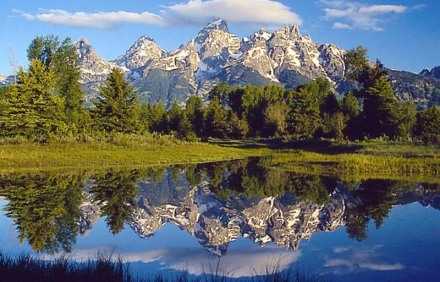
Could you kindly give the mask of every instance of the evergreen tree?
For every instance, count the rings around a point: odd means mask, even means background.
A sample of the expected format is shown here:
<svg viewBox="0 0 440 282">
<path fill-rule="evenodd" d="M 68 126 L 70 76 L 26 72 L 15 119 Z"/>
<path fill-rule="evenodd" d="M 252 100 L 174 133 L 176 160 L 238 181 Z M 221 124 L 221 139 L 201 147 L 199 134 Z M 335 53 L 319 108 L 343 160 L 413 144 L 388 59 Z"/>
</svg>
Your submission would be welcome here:
<svg viewBox="0 0 440 282">
<path fill-rule="evenodd" d="M 84 94 L 81 88 L 80 81 L 80 71 L 78 61 L 78 57 L 75 46 L 73 44 L 70 39 L 65 39 L 61 44 L 54 55 L 52 67 L 56 74 L 56 88 L 58 93 L 64 98 L 65 112 L 68 123 L 73 127 L 77 127 L 84 126 L 84 118 L 85 112 L 83 108 L 84 98 Z"/>
<path fill-rule="evenodd" d="M 378 137 L 386 135 L 393 138 L 398 135 L 397 130 L 399 118 L 399 113 L 398 102 L 388 78 L 386 76 L 382 76 L 374 81 L 372 85 L 365 90 L 363 111 L 364 129 L 364 134 L 369 137 Z"/>
<path fill-rule="evenodd" d="M 341 111 L 345 117 L 345 121 L 346 125 L 344 129 L 344 135 L 350 139 L 354 140 L 355 139 L 359 139 L 362 135 L 362 126 L 363 122 L 360 116 L 361 110 L 360 104 L 357 98 L 350 92 L 343 99 L 341 105 Z"/>
<path fill-rule="evenodd" d="M 63 102 L 61 98 L 55 95 L 55 84 L 54 73 L 48 69 L 38 60 L 33 60 L 27 72 L 23 71 L 19 72 L 17 85 L 13 86 L 8 93 L 0 114 L 0 124 L 3 136 L 24 136 L 30 138 L 34 138 L 40 141 L 46 141 L 50 136 L 60 134 L 66 131 L 65 117 L 63 111 Z"/>
<path fill-rule="evenodd" d="M 336 95 L 332 93 L 329 93 L 328 95 L 324 97 L 320 107 L 320 111 L 322 115 L 326 114 L 329 115 L 333 115 L 339 112 L 340 107 L 339 102 L 337 99 Z"/>
<path fill-rule="evenodd" d="M 100 95 L 94 102 L 95 107 L 92 111 L 92 114 L 95 120 L 97 128 L 106 132 L 136 133 L 140 127 L 139 120 L 138 120 L 140 109 L 136 95 L 133 89 L 125 79 L 123 73 L 118 69 L 113 69 L 106 81 L 100 90 Z"/>
<path fill-rule="evenodd" d="M 60 42 L 58 38 L 52 35 L 48 36 L 41 37 L 41 36 L 37 37 L 33 40 L 28 48 L 27 52 L 27 56 L 29 61 L 38 60 L 42 63 L 48 68 L 51 67 L 54 58 L 60 46 Z"/>
<path fill-rule="evenodd" d="M 362 77 L 366 75 L 366 71 L 368 71 L 369 65 L 367 54 L 367 49 L 359 45 L 357 48 L 350 50 L 346 53 L 344 58 L 346 69 L 346 78 L 352 81 L 357 82 L 362 81 Z"/>
<path fill-rule="evenodd" d="M 91 189 L 94 199 L 102 208 L 103 215 L 106 216 L 106 221 L 110 230 L 113 234 L 117 234 L 123 230 L 124 224 L 129 218 L 131 214 L 133 206 L 135 205 L 135 198 L 137 194 L 137 183 L 141 176 L 138 171 L 120 172 L 110 171 L 104 174 L 96 176 L 94 184 Z"/>
</svg>

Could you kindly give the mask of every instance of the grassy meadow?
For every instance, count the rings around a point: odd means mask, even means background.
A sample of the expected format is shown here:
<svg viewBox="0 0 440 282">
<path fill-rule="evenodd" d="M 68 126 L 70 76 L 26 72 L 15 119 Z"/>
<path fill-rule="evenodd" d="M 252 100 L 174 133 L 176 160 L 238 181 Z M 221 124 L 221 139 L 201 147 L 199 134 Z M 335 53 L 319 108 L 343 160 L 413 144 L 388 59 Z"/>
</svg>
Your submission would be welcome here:
<svg viewBox="0 0 440 282">
<path fill-rule="evenodd" d="M 162 166 L 211 162 L 242 159 L 250 157 L 267 157 L 267 165 L 297 173 L 331 175 L 346 179 L 362 180 L 372 178 L 426 180 L 440 182 L 440 146 L 431 146 L 413 145 L 375 141 L 355 143 L 337 144 L 327 141 L 314 143 L 294 144 L 281 142 L 247 141 L 218 141 L 212 140 L 208 143 L 179 141 L 169 137 L 152 137 L 120 136 L 109 142 L 97 141 L 80 143 L 76 142 L 56 142 L 47 144 L 21 143 L 14 144 L 8 143 L 0 145 L 0 173 L 85 170 L 92 170 L 110 168 L 129 168 Z"/>
<path fill-rule="evenodd" d="M 70 142 L 58 142 L 47 144 L 21 143 L 0 145 L 0 173 L 23 172 L 59 171 L 74 170 L 90 170 L 110 168 L 129 168 L 176 165 L 243 159 L 248 157 L 269 155 L 270 150 L 261 148 L 256 149 L 235 148 L 206 143 L 183 142 L 169 138 L 161 138 L 153 141 L 137 137 L 129 138 L 125 137 L 109 142 L 88 142 L 84 143 Z"/>
</svg>

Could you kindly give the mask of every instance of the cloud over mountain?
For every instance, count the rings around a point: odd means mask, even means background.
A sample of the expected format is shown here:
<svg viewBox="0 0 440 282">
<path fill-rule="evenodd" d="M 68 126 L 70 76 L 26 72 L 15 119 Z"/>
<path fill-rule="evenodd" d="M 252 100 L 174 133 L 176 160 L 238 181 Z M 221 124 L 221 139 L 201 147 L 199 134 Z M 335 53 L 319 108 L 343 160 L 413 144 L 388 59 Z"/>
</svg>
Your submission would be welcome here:
<svg viewBox="0 0 440 282">
<path fill-rule="evenodd" d="M 75 27 L 94 28 L 108 28 L 122 24 L 136 24 L 157 25 L 161 26 L 170 25 L 197 25 L 208 22 L 214 18 L 222 18 L 233 23 L 245 23 L 271 25 L 296 24 L 301 24 L 301 17 L 284 4 L 274 0 L 192 0 L 164 7 L 159 13 L 153 13 L 148 11 L 140 12 L 119 11 L 103 12 L 88 12 L 82 11 L 72 12 L 58 9 L 40 10 L 35 13 L 31 13 L 20 11 L 13 11 L 28 20 L 60 25 Z"/>
<path fill-rule="evenodd" d="M 171 16 L 176 21 L 191 24 L 196 24 L 205 23 L 215 17 L 221 18 L 229 22 L 268 24 L 301 24 L 301 18 L 288 7 L 278 1 L 268 0 L 210 0 L 206 1 L 198 0 L 191 0 L 183 4 L 178 4 L 167 7 L 165 14 Z"/>
</svg>

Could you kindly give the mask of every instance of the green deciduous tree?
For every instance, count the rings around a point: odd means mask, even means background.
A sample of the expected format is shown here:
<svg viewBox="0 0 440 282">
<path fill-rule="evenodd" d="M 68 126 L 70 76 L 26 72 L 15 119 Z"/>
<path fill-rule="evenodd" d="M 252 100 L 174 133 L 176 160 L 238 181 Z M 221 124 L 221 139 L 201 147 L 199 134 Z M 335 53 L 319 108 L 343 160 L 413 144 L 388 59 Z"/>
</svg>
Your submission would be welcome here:
<svg viewBox="0 0 440 282">
<path fill-rule="evenodd" d="M 287 134 L 287 121 L 289 110 L 289 106 L 285 103 L 277 103 L 268 106 L 264 112 L 265 124 L 266 129 L 265 130 L 267 136 L 275 136 L 279 137 Z"/>
<path fill-rule="evenodd" d="M 230 111 L 228 111 L 227 122 L 228 126 L 227 133 L 228 137 L 236 139 L 241 139 L 245 137 L 249 134 L 249 127 L 247 121 L 243 119 L 240 119 L 234 112 Z"/>
<path fill-rule="evenodd" d="M 433 143 L 440 144 L 440 107 L 433 107 L 428 109 L 417 114 L 417 119 L 414 131 L 415 136 L 421 140 L 426 143 Z"/>
<path fill-rule="evenodd" d="M 201 98 L 196 96 L 191 96 L 188 100 L 186 104 L 185 111 L 188 119 L 191 124 L 192 128 L 192 130 L 198 137 L 202 137 L 203 135 L 204 112 L 204 108 L 202 99 Z"/>
<path fill-rule="evenodd" d="M 227 115 L 225 110 L 220 103 L 220 101 L 218 98 L 214 98 L 209 104 L 206 111 L 205 122 L 205 127 L 204 125 L 206 137 L 223 138 L 227 136 L 227 130 L 228 126 L 226 121 Z"/>
<path fill-rule="evenodd" d="M 344 96 L 344 97 L 341 104 L 341 110 L 344 115 L 349 119 L 357 118 L 356 117 L 360 115 L 361 109 L 360 104 L 357 98 L 351 92 Z"/>
<path fill-rule="evenodd" d="M 317 96 L 307 88 L 301 88 L 293 93 L 289 107 L 288 126 L 288 131 L 294 138 L 299 139 L 305 139 L 312 138 L 321 126 L 320 107 L 320 102 Z"/>
<path fill-rule="evenodd" d="M 148 105 L 147 108 L 147 113 L 146 113 L 148 121 L 149 131 L 152 132 L 162 133 L 167 131 L 167 112 L 165 107 L 163 103 L 158 103 L 156 104 Z"/>
<path fill-rule="evenodd" d="M 183 108 L 178 105 L 177 103 L 173 103 L 168 113 L 168 129 L 170 133 L 174 133 L 179 138 L 194 139 L 195 134 L 192 130 L 192 125 L 186 113 Z"/>
</svg>

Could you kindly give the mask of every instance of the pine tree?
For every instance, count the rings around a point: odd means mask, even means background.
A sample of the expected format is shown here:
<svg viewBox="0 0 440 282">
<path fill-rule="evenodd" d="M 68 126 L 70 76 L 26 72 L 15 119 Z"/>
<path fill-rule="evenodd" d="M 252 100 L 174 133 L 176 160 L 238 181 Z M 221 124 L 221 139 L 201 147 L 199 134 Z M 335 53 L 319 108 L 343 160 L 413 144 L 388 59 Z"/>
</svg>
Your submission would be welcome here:
<svg viewBox="0 0 440 282">
<path fill-rule="evenodd" d="M 364 97 L 363 113 L 364 129 L 364 134 L 369 137 L 373 137 L 388 136 L 393 138 L 397 136 L 397 129 L 399 117 L 399 113 L 398 102 L 388 78 L 386 76 L 382 76 L 375 80 L 372 85 L 365 90 Z"/>
<path fill-rule="evenodd" d="M 63 110 L 63 102 L 61 98 L 55 95 L 55 77 L 54 73 L 38 60 L 33 60 L 27 72 L 21 71 L 18 76 L 19 77 L 17 85 L 11 88 L 7 96 L 7 100 L 1 113 L 0 122 L 3 134 L 9 136 L 24 136 L 30 138 L 35 138 L 40 141 L 46 141 L 50 136 L 64 133 L 66 131 L 65 116 Z"/>
<path fill-rule="evenodd" d="M 106 132 L 111 132 L 134 133 L 138 131 L 140 126 L 138 118 L 139 116 L 140 109 L 136 95 L 133 89 L 125 79 L 123 73 L 118 69 L 113 69 L 106 81 L 100 90 L 100 95 L 94 102 L 95 107 L 92 111 L 92 115 L 96 123 L 97 128 Z"/>
<path fill-rule="evenodd" d="M 81 88 L 80 79 L 80 75 L 81 75 L 78 63 L 78 58 L 75 47 L 70 39 L 66 39 L 61 44 L 55 54 L 53 59 L 52 68 L 56 74 L 56 87 L 57 91 L 64 99 L 65 111 L 68 123 L 73 127 L 77 127 L 84 126 L 84 118 L 85 112 L 83 108 L 84 98 L 84 94 Z"/>
</svg>

